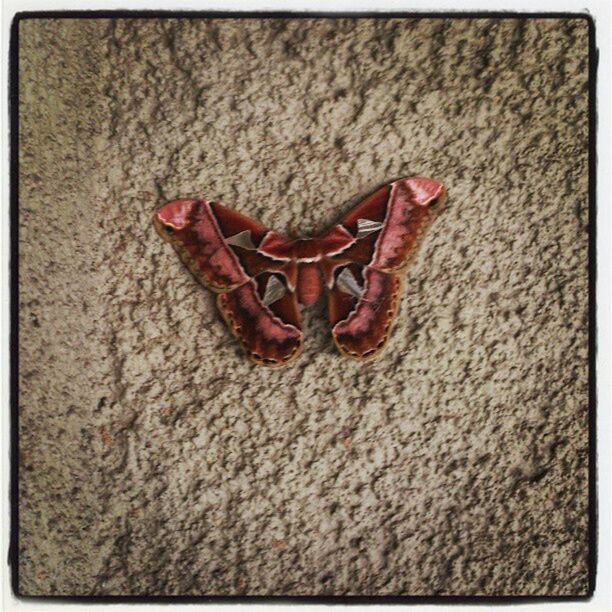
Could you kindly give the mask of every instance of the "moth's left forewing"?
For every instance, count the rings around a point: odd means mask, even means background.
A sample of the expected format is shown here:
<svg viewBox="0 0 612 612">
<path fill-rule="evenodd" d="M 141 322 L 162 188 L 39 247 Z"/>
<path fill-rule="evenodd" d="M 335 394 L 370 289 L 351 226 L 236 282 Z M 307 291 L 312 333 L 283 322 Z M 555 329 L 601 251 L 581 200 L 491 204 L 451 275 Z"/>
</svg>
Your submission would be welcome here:
<svg viewBox="0 0 612 612">
<path fill-rule="evenodd" d="M 397 311 L 402 289 L 402 278 L 396 273 L 405 268 L 416 252 L 426 231 L 446 200 L 446 190 L 439 182 L 419 176 L 399 180 L 380 189 L 354 208 L 340 223 L 351 230 L 356 239 L 354 244 L 342 254 L 344 268 L 337 270 L 329 290 L 328 307 L 334 340 L 340 352 L 347 356 L 358 359 L 369 359 L 375 357 L 385 346 Z M 338 282 L 339 276 L 349 269 L 362 289 L 358 296 Z"/>
<path fill-rule="evenodd" d="M 204 286 L 217 293 L 226 291 L 244 284 L 249 278 L 235 253 L 227 243 L 210 201 L 204 200 L 182 199 L 170 202 L 156 211 L 153 221 L 158 233 L 172 245 L 181 259 L 194 275 Z"/>
</svg>

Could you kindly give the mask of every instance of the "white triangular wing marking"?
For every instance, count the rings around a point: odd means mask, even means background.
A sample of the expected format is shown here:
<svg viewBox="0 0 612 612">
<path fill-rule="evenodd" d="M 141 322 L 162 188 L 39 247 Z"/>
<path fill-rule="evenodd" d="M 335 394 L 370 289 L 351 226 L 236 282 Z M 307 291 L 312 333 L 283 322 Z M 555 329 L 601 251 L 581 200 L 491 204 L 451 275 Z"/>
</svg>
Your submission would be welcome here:
<svg viewBox="0 0 612 612">
<path fill-rule="evenodd" d="M 358 219 L 357 224 L 357 229 L 356 240 L 364 237 L 379 230 L 383 227 L 383 223 L 366 219 Z"/>
<path fill-rule="evenodd" d="M 348 267 L 344 267 L 336 279 L 336 286 L 343 292 L 351 295 L 356 298 L 360 298 L 363 292 L 363 288 L 359 286 L 358 282 L 350 271 Z"/>
<path fill-rule="evenodd" d="M 286 289 L 283 283 L 275 276 L 271 276 L 268 281 L 264 295 L 263 299 L 263 303 L 267 306 L 275 302 L 286 294 Z"/>
<path fill-rule="evenodd" d="M 251 236 L 250 230 L 245 230 L 225 239 L 226 243 L 230 245 L 238 246 L 245 249 L 251 250 L 255 250 L 256 248 L 252 241 Z"/>
</svg>

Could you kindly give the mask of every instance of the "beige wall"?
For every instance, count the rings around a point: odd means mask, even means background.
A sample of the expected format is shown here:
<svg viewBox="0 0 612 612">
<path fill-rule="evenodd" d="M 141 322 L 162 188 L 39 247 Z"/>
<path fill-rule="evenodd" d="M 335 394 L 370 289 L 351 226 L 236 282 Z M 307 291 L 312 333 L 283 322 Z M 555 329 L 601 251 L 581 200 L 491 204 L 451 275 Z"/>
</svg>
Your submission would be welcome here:
<svg viewBox="0 0 612 612">
<path fill-rule="evenodd" d="M 587 587 L 587 22 L 579 20 L 345 20 L 329 20 L 92 20 L 22 21 L 20 28 L 20 587 L 23 594 L 585 594 Z M 406 277 L 405 293 L 389 346 L 379 360 L 366 364 L 345 361 L 334 350 L 322 305 L 305 314 L 305 354 L 288 368 L 270 372 L 248 362 L 218 316 L 212 295 L 197 285 L 150 223 L 154 208 L 182 195 L 218 199 L 278 230 L 305 233 L 326 227 L 365 193 L 392 178 L 417 174 L 435 177 L 448 187 L 450 199 Z"/>
</svg>

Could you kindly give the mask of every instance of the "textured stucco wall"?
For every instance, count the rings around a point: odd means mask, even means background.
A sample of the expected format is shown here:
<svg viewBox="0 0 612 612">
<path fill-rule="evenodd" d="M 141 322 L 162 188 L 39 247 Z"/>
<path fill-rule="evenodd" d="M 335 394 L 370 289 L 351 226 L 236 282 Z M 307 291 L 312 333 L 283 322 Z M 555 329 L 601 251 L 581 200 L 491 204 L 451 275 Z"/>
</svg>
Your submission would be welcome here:
<svg viewBox="0 0 612 612">
<path fill-rule="evenodd" d="M 20 587 L 22 594 L 485 594 L 585 594 L 587 587 L 587 22 L 583 20 L 259 20 L 31 20 L 21 22 L 20 75 Z M 306 349 L 287 369 L 271 371 L 250 364 L 224 326 L 211 295 L 198 285 L 151 225 L 152 210 L 173 197 L 213 197 L 279 230 L 305 233 L 326 227 L 368 191 L 391 178 L 417 174 L 434 177 L 448 186 L 450 198 L 406 278 L 406 290 L 390 343 L 380 360 L 365 364 L 344 360 L 334 351 L 322 304 L 305 316 Z"/>
</svg>

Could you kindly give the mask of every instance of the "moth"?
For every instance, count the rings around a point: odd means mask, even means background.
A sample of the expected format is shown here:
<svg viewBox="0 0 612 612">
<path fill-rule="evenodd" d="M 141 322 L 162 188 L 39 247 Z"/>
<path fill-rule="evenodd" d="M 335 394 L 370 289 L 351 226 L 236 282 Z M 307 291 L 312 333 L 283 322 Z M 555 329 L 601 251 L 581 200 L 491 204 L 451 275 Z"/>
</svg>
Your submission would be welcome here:
<svg viewBox="0 0 612 612">
<path fill-rule="evenodd" d="M 228 326 L 241 343 L 251 360 L 257 364 L 272 367 L 283 367 L 299 355 L 303 347 L 300 306 L 312 306 L 326 289 L 328 312 L 333 339 L 340 353 L 354 359 L 369 359 L 377 355 L 386 343 L 397 310 L 402 284 L 400 273 L 412 258 L 426 230 L 446 199 L 446 190 L 438 181 L 422 177 L 408 177 L 385 185 L 363 200 L 329 230 L 316 237 L 289 238 L 217 202 L 203 199 L 179 199 L 162 206 L 154 215 L 154 225 L 162 237 L 171 243 L 183 261 L 202 284 L 217 294 L 218 307 Z"/>
</svg>

